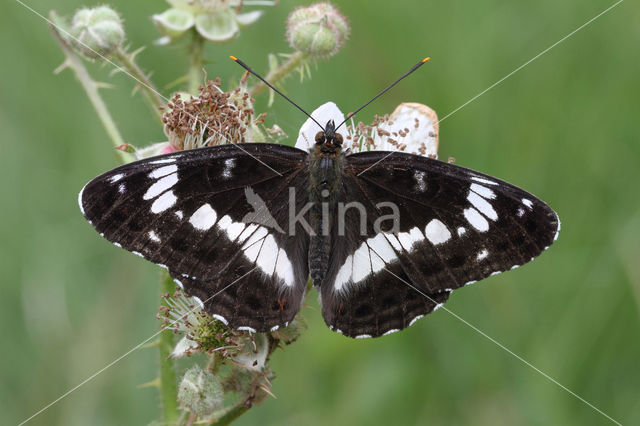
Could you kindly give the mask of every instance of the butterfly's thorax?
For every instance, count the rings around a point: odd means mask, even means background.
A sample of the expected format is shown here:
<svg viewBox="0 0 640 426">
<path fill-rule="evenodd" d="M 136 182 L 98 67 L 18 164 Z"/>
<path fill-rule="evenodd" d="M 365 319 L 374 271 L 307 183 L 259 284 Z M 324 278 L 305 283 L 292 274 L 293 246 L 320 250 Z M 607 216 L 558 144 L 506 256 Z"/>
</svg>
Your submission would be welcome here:
<svg viewBox="0 0 640 426">
<path fill-rule="evenodd" d="M 309 215 L 309 222 L 313 231 L 310 238 L 309 255 L 309 269 L 314 285 L 320 286 L 325 276 L 331 252 L 331 230 L 337 215 L 337 205 L 342 185 L 342 176 L 344 164 L 344 154 L 340 145 L 316 144 L 310 152 L 310 171 L 309 200 L 312 204 Z"/>
</svg>

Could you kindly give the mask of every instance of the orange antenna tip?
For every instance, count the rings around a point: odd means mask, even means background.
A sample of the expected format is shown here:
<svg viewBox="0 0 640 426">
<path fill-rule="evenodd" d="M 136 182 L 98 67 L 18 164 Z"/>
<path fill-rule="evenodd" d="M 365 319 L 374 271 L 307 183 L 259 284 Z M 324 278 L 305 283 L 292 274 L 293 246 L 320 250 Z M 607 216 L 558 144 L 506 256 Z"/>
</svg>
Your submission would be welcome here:
<svg viewBox="0 0 640 426">
<path fill-rule="evenodd" d="M 231 59 L 235 61 L 239 60 L 238 59 L 237 57 L 231 55 L 230 58 Z"/>
<path fill-rule="evenodd" d="M 432 58 L 428 57 L 426 57 L 420 62 L 424 63 L 430 60 Z"/>
</svg>

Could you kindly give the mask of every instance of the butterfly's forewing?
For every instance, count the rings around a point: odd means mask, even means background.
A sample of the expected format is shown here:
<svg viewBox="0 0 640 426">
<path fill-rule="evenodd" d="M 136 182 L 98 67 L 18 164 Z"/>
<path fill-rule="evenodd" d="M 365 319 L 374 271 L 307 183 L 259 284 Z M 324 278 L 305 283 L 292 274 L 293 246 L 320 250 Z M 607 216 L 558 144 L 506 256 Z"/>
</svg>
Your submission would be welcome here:
<svg viewBox="0 0 640 426">
<path fill-rule="evenodd" d="M 89 182 L 80 194 L 79 201 L 86 217 L 106 239 L 153 262 L 166 267 L 174 278 L 187 292 L 203 301 L 206 311 L 234 327 L 266 331 L 290 321 L 300 307 L 308 276 L 307 257 L 308 237 L 302 231 L 293 236 L 287 236 L 289 187 L 296 191 L 296 199 L 303 204 L 306 200 L 307 153 L 290 147 L 267 144 L 244 144 L 240 147 L 231 145 L 187 151 L 148 159 L 118 167 Z"/>
<path fill-rule="evenodd" d="M 347 156 L 344 176 L 345 202 L 356 201 L 366 204 L 369 214 L 366 236 L 353 231 L 359 220 L 347 212 L 346 236 L 342 239 L 345 250 L 332 257 L 327 279 L 322 288 L 323 314 L 327 323 L 349 336 L 368 335 L 375 336 L 410 325 L 414 319 L 430 312 L 440 303 L 444 302 L 452 290 L 500 272 L 512 269 L 533 259 L 551 244 L 557 236 L 559 221 L 554 211 L 534 196 L 508 183 L 468 169 L 423 157 L 400 153 L 368 152 Z M 390 214 L 375 207 L 383 202 L 391 202 L 398 208 L 399 228 L 395 234 L 378 232 L 371 226 L 376 214 Z M 412 296 L 425 293 L 423 305 L 412 301 Z"/>
</svg>

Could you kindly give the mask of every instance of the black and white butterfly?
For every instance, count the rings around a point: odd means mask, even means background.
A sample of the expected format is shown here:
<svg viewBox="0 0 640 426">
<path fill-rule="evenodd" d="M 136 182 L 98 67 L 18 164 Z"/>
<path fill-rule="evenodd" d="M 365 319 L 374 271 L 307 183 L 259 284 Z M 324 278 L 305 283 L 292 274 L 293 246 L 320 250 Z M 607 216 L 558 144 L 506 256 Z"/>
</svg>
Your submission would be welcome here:
<svg viewBox="0 0 640 426">
<path fill-rule="evenodd" d="M 87 220 L 109 241 L 164 267 L 184 290 L 203 304 L 204 310 L 232 328 L 263 333 L 288 324 L 300 309 L 310 275 L 320 295 L 323 319 L 331 329 L 350 337 L 376 337 L 400 330 L 443 305 L 453 290 L 531 261 L 556 240 L 560 224 L 556 213 L 542 201 L 518 187 L 479 172 L 418 155 L 377 151 L 350 153 L 342 148 L 342 137 L 336 133 L 333 121 L 328 122 L 309 151 L 282 145 L 259 143 L 215 146 L 149 158 L 115 168 L 90 181 L 79 194 L 79 204 Z M 390 203 L 397 207 L 398 219 L 392 230 L 381 229 L 375 224 L 388 213 L 379 206 Z M 363 206 L 342 210 L 344 222 L 339 230 L 338 203 Z"/>
</svg>

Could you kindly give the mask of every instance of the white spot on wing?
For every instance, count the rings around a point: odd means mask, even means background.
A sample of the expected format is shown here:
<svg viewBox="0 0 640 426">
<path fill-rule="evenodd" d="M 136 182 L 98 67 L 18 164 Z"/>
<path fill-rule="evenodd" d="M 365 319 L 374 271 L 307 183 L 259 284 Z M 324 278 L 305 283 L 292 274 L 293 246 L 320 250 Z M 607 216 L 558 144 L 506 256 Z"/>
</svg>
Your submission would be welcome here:
<svg viewBox="0 0 640 426">
<path fill-rule="evenodd" d="M 157 214 L 162 212 L 172 207 L 176 203 L 177 199 L 172 191 L 167 191 L 161 196 L 156 199 L 153 203 L 151 207 L 151 212 Z"/>
<path fill-rule="evenodd" d="M 475 208 L 471 207 L 464 210 L 463 213 L 467 221 L 476 229 L 481 232 L 485 232 L 489 229 L 489 225 L 487 221 Z"/>
<path fill-rule="evenodd" d="M 174 278 L 174 282 L 182 289 L 184 289 L 184 286 L 181 281 L 178 280 Z"/>
<path fill-rule="evenodd" d="M 178 219 L 182 220 L 183 218 L 183 212 L 180 210 L 175 211 L 174 213 L 178 218 Z"/>
<path fill-rule="evenodd" d="M 522 199 L 522 203 L 528 207 L 529 209 L 533 208 L 533 204 L 531 200 L 524 198 Z"/>
<path fill-rule="evenodd" d="M 439 303 L 433 308 L 432 312 L 434 312 L 440 308 L 445 304 L 443 303 Z"/>
<path fill-rule="evenodd" d="M 149 231 L 148 234 L 149 239 L 155 242 L 159 242 L 158 243 L 161 241 L 160 239 L 154 231 L 152 230 L 153 231 Z"/>
<path fill-rule="evenodd" d="M 417 320 L 421 319 L 424 315 L 419 315 L 417 316 L 410 321 L 409 326 L 412 326 Z"/>
<path fill-rule="evenodd" d="M 457 231 L 458 236 L 461 236 L 465 234 L 466 233 L 466 229 L 463 227 L 459 227 L 458 226 Z"/>
<path fill-rule="evenodd" d="M 241 222 L 234 222 L 228 215 L 224 215 L 220 220 L 217 225 L 218 229 L 225 231 L 228 237 L 231 241 L 235 241 L 237 237 L 241 234 L 244 229 L 246 225 Z"/>
<path fill-rule="evenodd" d="M 275 325 L 277 326 L 273 326 L 270 330 L 271 332 L 275 331 L 279 329 L 279 325 Z"/>
<path fill-rule="evenodd" d="M 215 211 L 208 203 L 205 203 L 193 213 L 189 219 L 189 223 L 195 228 L 200 230 L 205 231 L 211 228 L 215 223 L 217 219 L 217 215 Z"/>
<path fill-rule="evenodd" d="M 498 217 L 497 213 L 488 201 L 474 192 L 470 191 L 468 195 L 467 199 L 474 207 L 491 220 L 496 221 Z"/>
<path fill-rule="evenodd" d="M 352 281 L 356 283 L 362 280 L 372 273 L 371 267 L 371 263 L 368 246 L 363 244 L 354 252 L 353 257 L 353 264 Z"/>
<path fill-rule="evenodd" d="M 153 161 L 149 164 L 160 164 L 171 163 L 175 162 L 176 159 L 174 158 L 167 158 L 165 159 L 161 159 Z"/>
<path fill-rule="evenodd" d="M 114 183 L 118 181 L 124 177 L 124 174 L 120 173 L 115 175 L 114 175 L 109 178 L 109 181 L 112 183 Z"/>
<path fill-rule="evenodd" d="M 447 227 L 438 219 L 432 219 L 425 228 L 425 234 L 427 238 L 432 244 L 436 245 L 441 244 L 447 241 L 451 238 L 451 234 Z"/>
<path fill-rule="evenodd" d="M 142 258 L 144 258 L 144 257 L 140 252 L 136 251 L 132 251 L 133 254 Z"/>
<path fill-rule="evenodd" d="M 474 183 L 470 185 L 470 190 L 485 198 L 490 199 L 494 199 L 496 198 L 496 194 L 490 189 L 484 186 Z"/>
<path fill-rule="evenodd" d="M 121 195 L 122 194 L 125 192 L 126 188 L 125 183 L 120 183 L 118 187 L 118 191 Z"/>
<path fill-rule="evenodd" d="M 404 232 L 398 233 L 398 239 L 403 247 L 407 252 L 411 251 L 414 244 L 425 239 L 421 231 L 417 227 L 413 227 L 409 232 Z"/>
<path fill-rule="evenodd" d="M 197 302 L 202 309 L 206 308 L 205 307 L 204 304 L 201 299 L 195 296 L 191 297 Z"/>
<path fill-rule="evenodd" d="M 224 161 L 225 166 L 222 172 L 222 177 L 226 179 L 228 179 L 232 177 L 232 173 L 231 171 L 235 165 L 235 160 L 234 158 L 230 158 Z"/>
<path fill-rule="evenodd" d="M 477 182 L 478 182 L 491 185 L 498 185 L 498 183 L 490 180 L 474 176 L 472 176 L 471 179 Z"/>
<path fill-rule="evenodd" d="M 518 217 L 522 217 L 524 215 L 525 211 L 522 207 L 519 207 L 516 213 L 516 214 Z"/>
<path fill-rule="evenodd" d="M 387 238 L 389 242 L 393 247 L 396 251 L 402 251 L 402 246 L 396 236 L 392 234 L 386 234 L 386 238 Z"/>
<path fill-rule="evenodd" d="M 384 233 L 380 233 L 374 237 L 367 240 L 366 243 L 371 249 L 373 251 L 386 263 L 392 262 L 392 261 L 397 259 L 396 254 L 387 238 Z"/>
<path fill-rule="evenodd" d="M 489 253 L 488 252 L 486 249 L 484 249 L 479 252 L 478 252 L 477 256 L 477 260 L 481 260 L 487 257 Z"/>
<path fill-rule="evenodd" d="M 385 268 L 385 263 L 382 258 L 379 257 L 373 250 L 369 250 L 369 253 L 371 261 L 371 265 L 372 273 L 376 273 L 380 271 Z"/>
<path fill-rule="evenodd" d="M 170 165 L 168 166 L 163 166 L 151 171 L 148 175 L 149 178 L 153 179 L 157 179 L 167 175 L 175 173 L 178 170 L 176 165 Z M 152 164 L 158 164 L 157 162 L 153 162 Z"/>
<path fill-rule="evenodd" d="M 416 188 L 421 192 L 425 192 L 427 188 L 427 185 L 425 179 L 425 172 L 421 171 L 415 171 L 414 174 L 414 178 L 416 182 Z"/>
<path fill-rule="evenodd" d="M 382 334 L 384 335 L 382 336 L 387 335 L 400 331 L 399 329 L 392 329 L 390 330 L 389 330 Z"/>
<path fill-rule="evenodd" d="M 152 199 L 174 186 L 178 182 L 178 178 L 177 174 L 170 174 L 160 179 L 153 184 L 149 188 L 146 192 L 143 197 L 144 200 L 148 200 Z"/>
<path fill-rule="evenodd" d="M 371 335 L 367 334 L 361 334 L 363 335 L 359 335 L 355 336 L 356 339 L 371 338 Z"/>
<path fill-rule="evenodd" d="M 339 270 L 334 283 L 334 289 L 339 290 L 348 282 L 352 274 L 353 256 L 349 255 L 345 260 L 345 262 Z"/>
<path fill-rule="evenodd" d="M 259 254 L 256 260 L 256 264 L 261 270 L 270 275 L 274 274 L 274 270 L 277 259 L 278 247 L 276 241 L 272 235 L 268 235 L 265 239 Z"/>
<path fill-rule="evenodd" d="M 243 243 L 258 227 L 258 225 L 254 224 L 248 224 L 246 227 L 239 236 L 237 242 L 239 243 Z"/>
<path fill-rule="evenodd" d="M 83 192 L 86 187 L 86 184 L 81 190 L 78 195 L 78 204 L 82 214 L 85 215 L 85 213 L 82 201 Z"/>
<path fill-rule="evenodd" d="M 278 256 L 277 261 L 275 268 L 275 274 L 283 280 L 287 286 L 293 286 L 295 282 L 294 277 L 293 266 L 288 257 L 285 251 L 281 248 L 278 252 Z"/>
<path fill-rule="evenodd" d="M 219 320 L 221 322 L 225 325 L 228 325 L 228 321 L 222 316 L 218 314 L 212 314 L 212 317 Z"/>
<path fill-rule="evenodd" d="M 561 229 L 561 222 L 558 215 L 556 213 L 556 217 L 558 224 L 558 226 L 556 232 L 554 236 L 554 241 L 556 241 L 558 239 L 559 233 Z"/>
<path fill-rule="evenodd" d="M 236 330 L 243 331 L 247 331 L 252 333 L 256 333 L 256 329 L 253 328 L 248 326 L 241 326 L 236 328 L 238 329 Z"/>
</svg>

